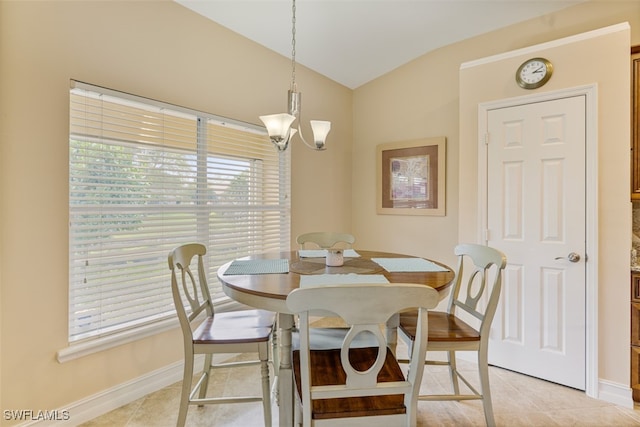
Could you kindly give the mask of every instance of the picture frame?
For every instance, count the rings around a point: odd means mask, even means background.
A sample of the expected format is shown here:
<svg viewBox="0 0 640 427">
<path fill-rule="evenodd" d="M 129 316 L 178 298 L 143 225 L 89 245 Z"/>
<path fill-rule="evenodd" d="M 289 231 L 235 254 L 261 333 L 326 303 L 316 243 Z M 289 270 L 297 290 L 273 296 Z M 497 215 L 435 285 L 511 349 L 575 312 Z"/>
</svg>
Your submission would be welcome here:
<svg viewBox="0 0 640 427">
<path fill-rule="evenodd" d="M 432 137 L 416 140 L 386 143 L 378 145 L 376 158 L 377 166 L 377 214 L 445 216 L 446 188 L 446 137 Z"/>
</svg>

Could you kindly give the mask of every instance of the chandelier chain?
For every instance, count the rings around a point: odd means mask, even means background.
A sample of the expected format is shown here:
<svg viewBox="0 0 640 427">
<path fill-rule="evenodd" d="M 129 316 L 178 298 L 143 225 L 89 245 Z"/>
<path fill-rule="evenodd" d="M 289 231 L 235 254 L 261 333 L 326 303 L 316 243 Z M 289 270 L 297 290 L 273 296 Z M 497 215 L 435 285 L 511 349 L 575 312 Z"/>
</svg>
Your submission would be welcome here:
<svg viewBox="0 0 640 427">
<path fill-rule="evenodd" d="M 296 52 L 296 5 L 295 0 L 293 0 L 292 9 L 292 68 L 292 84 L 291 89 L 296 92 L 296 62 L 295 58 Z"/>
</svg>

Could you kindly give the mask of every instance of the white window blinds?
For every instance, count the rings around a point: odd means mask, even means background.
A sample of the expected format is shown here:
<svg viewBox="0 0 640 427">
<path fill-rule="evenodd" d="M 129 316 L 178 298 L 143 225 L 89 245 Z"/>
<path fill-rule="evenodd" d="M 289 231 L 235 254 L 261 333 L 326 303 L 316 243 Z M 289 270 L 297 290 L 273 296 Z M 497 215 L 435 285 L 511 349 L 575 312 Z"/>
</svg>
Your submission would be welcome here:
<svg viewBox="0 0 640 427">
<path fill-rule="evenodd" d="M 174 315 L 167 261 L 169 250 L 186 242 L 202 242 L 208 249 L 206 262 L 212 296 L 219 303 L 226 299 L 216 278 L 216 270 L 223 264 L 235 258 L 262 252 L 289 250 L 290 232 L 290 162 L 288 152 L 280 153 L 269 143 L 263 128 L 73 81 L 70 93 L 69 184 L 69 342 L 75 342 L 145 325 Z"/>
</svg>

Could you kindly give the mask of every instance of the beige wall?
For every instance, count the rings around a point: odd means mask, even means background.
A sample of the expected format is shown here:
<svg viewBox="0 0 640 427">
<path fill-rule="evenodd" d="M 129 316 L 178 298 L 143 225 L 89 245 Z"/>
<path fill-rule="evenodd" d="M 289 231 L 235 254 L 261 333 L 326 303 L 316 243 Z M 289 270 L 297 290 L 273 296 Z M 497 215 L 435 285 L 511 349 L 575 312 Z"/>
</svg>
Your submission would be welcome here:
<svg viewBox="0 0 640 427">
<path fill-rule="evenodd" d="M 68 243 L 68 95 L 70 78 L 258 124 L 258 115 L 285 110 L 290 74 L 290 60 L 232 33 L 171 1 L 44 2 L 0 1 L 0 251 L 5 255 L 0 262 L 0 316 L 2 351 L 0 355 L 0 409 L 56 409 L 182 359 L 182 349 L 177 330 L 62 364 L 56 362 L 56 352 L 67 345 Z M 292 235 L 312 229 L 336 229 L 350 231 L 351 90 L 298 66 L 296 79 L 305 99 L 303 114 L 308 118 L 330 119 L 334 124 L 328 142 L 331 149 L 320 153 L 305 150 L 299 142 L 293 148 Z M 291 34 L 283 30 L 283 38 Z"/>
<path fill-rule="evenodd" d="M 460 130 L 466 123 L 459 120 L 460 104 L 459 70 L 462 63 L 626 21 L 632 22 L 632 40 L 640 45 L 640 1 L 606 2 L 591 2 L 445 47 L 425 55 L 359 88 L 354 91 L 353 220 L 353 230 L 361 246 L 379 249 L 385 248 L 417 255 L 431 256 L 449 263 L 454 262 L 450 249 L 459 241 L 458 217 L 473 201 L 466 200 L 461 191 L 475 185 L 475 176 L 460 175 L 458 159 L 462 155 Z M 375 147 L 380 143 L 409 140 L 444 135 L 447 139 L 447 213 L 445 217 L 417 217 L 377 215 L 375 209 L 375 185 L 376 176 L 375 161 Z M 510 85 L 514 80 L 510 77 L 503 85 Z M 506 69 L 505 74 L 513 73 L 511 69 Z"/>
<path fill-rule="evenodd" d="M 477 222 L 477 119 L 478 103 L 526 94 L 514 82 L 514 72 L 527 55 L 460 72 L 463 63 L 628 21 L 631 26 L 631 45 L 640 44 L 640 1 L 606 2 L 590 2 L 454 44 L 425 55 L 354 91 L 353 230 L 363 247 L 390 248 L 402 252 L 433 257 L 452 264 L 452 247 L 460 241 L 475 241 Z M 628 306 L 630 227 L 630 204 L 628 198 L 629 131 L 628 126 L 628 55 L 629 37 L 620 36 L 561 48 L 544 55 L 552 56 L 557 67 L 553 78 L 542 90 L 550 90 L 597 82 L 599 86 L 599 220 L 599 378 L 627 386 L 629 375 L 629 313 Z M 375 146 L 380 143 L 443 135 L 447 137 L 447 217 L 410 217 L 375 215 Z"/>
<path fill-rule="evenodd" d="M 258 115 L 283 110 L 290 71 L 289 60 L 238 36 L 173 3 L 164 1 L 138 2 L 0 2 L 0 255 L 0 409 L 56 409 L 179 360 L 183 356 L 177 330 L 59 365 L 54 354 L 66 345 L 67 289 L 67 189 L 68 87 L 71 78 L 255 123 Z M 475 185 L 475 178 L 465 173 L 474 160 L 468 153 L 476 123 L 466 125 L 469 106 L 460 104 L 459 67 L 464 62 L 629 20 L 632 44 L 640 44 L 640 2 L 591 3 L 437 50 L 353 91 L 299 67 L 297 77 L 305 99 L 304 116 L 332 120 L 328 151 L 315 154 L 298 144 L 293 146 L 292 236 L 317 228 L 351 231 L 359 238 L 355 246 L 430 256 L 452 264 L 451 249 L 462 236 L 470 216 L 462 212 L 475 201 L 466 188 Z M 447 215 L 442 217 L 401 217 L 375 214 L 375 146 L 380 143 L 443 135 L 447 137 Z M 619 320 L 613 311 L 629 312 L 621 299 L 623 273 L 611 256 L 603 260 L 600 329 L 601 378 L 626 384 L 628 352 L 623 343 L 628 321 L 616 332 Z M 603 155 L 601 172 L 605 177 L 606 201 L 615 201 L 614 205 L 601 207 L 601 252 L 619 253 L 622 236 L 615 215 L 628 215 L 628 209 L 618 213 L 619 193 L 628 191 L 614 188 L 620 152 Z M 613 114 L 610 98 L 601 112 L 605 125 Z M 498 67 L 511 76 L 514 61 Z M 602 139 L 617 135 L 606 125 Z M 604 284 L 612 289 L 612 296 L 604 295 Z M 495 97 L 509 96 L 510 90 Z"/>
<path fill-rule="evenodd" d="M 599 331 L 598 357 L 599 378 L 619 384 L 627 384 L 629 377 L 629 309 L 629 253 L 631 246 L 631 222 L 629 192 L 629 95 L 630 91 L 629 56 L 629 30 L 624 30 L 594 38 L 532 52 L 462 70 L 460 77 L 461 96 L 460 107 L 461 135 L 460 182 L 467 182 L 477 176 L 477 124 L 478 116 L 477 107 L 479 103 L 525 95 L 525 91 L 512 84 L 513 73 L 523 61 L 532 56 L 543 56 L 554 63 L 554 77 L 538 93 L 591 84 L 597 84 L 598 136 L 599 145 L 597 154 L 598 170 L 598 256 L 591 254 L 590 259 L 597 264 L 597 272 Z M 475 187 L 464 187 L 460 193 L 460 240 L 471 240 L 477 236 L 477 192 Z M 478 80 L 485 81 L 484 85 L 477 85 Z"/>
<path fill-rule="evenodd" d="M 446 47 L 423 57 L 355 90 L 354 99 L 353 212 L 353 232 L 358 238 L 358 244 L 364 247 L 430 257 L 455 265 L 452 256 L 452 248 L 457 243 L 458 191 L 458 68 L 460 63 L 456 51 L 451 58 Z M 446 136 L 446 216 L 404 216 L 376 214 L 376 145 L 389 142 L 406 141 L 439 136 Z"/>
</svg>

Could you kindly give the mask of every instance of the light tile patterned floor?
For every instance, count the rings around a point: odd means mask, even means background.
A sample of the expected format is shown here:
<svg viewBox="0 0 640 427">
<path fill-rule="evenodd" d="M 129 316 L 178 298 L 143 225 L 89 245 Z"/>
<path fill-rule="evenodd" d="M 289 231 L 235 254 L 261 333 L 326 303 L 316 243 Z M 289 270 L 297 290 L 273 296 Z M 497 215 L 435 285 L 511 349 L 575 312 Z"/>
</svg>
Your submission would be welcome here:
<svg viewBox="0 0 640 427">
<path fill-rule="evenodd" d="M 605 427 L 640 426 L 640 409 L 632 410 L 587 397 L 582 392 L 498 368 L 491 368 L 490 373 L 494 412 L 498 426 L 512 427 L 521 426 L 584 426 Z M 153 427 L 175 426 L 180 392 L 180 382 L 172 385 L 86 423 L 84 427 L 107 426 L 112 427 L 121 426 L 132 427 L 136 426 Z M 261 403 L 250 403 L 218 406 L 190 407 L 187 421 L 188 426 L 250 427 L 263 425 Z M 485 426 L 484 418 L 480 401 L 460 402 L 419 402 L 418 426 Z M 233 374 L 227 370 L 218 370 L 216 379 L 210 386 L 210 393 L 226 394 L 245 389 L 251 389 L 260 392 L 258 367 L 248 367 L 235 370 Z M 444 389 L 449 386 L 448 373 L 444 367 L 426 367 L 422 390 L 432 392 Z M 463 361 L 458 365 L 466 370 L 474 369 L 473 363 Z M 277 426 L 278 414 L 275 405 L 273 411 L 273 425 Z"/>
</svg>

